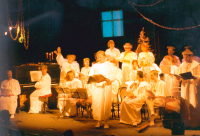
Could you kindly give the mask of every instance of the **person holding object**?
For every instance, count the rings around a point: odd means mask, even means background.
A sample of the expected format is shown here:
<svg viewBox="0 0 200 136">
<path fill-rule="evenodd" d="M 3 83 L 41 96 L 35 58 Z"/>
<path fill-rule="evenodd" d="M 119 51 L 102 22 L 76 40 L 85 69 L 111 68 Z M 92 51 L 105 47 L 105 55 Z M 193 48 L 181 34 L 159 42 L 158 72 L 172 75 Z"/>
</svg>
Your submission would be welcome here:
<svg viewBox="0 0 200 136">
<path fill-rule="evenodd" d="M 183 57 L 185 61 L 179 66 L 176 72 L 177 75 L 188 72 L 191 72 L 193 76 L 197 78 L 198 79 L 185 79 L 181 78 L 182 82 L 181 83 L 181 96 L 183 99 L 181 109 L 181 116 L 182 120 L 184 123 L 185 127 L 192 127 L 194 128 L 200 125 L 200 115 L 199 117 L 200 111 L 200 104 L 197 102 L 200 100 L 200 96 L 198 91 L 200 87 L 199 72 L 199 63 L 196 61 L 192 59 L 193 55 L 193 52 L 188 48 L 190 47 L 184 47 L 186 48 L 184 52 L 182 52 Z"/>
<path fill-rule="evenodd" d="M 141 123 L 141 109 L 143 105 L 144 104 L 145 104 L 146 91 L 145 90 L 149 89 L 149 84 L 145 81 L 143 81 L 143 72 L 141 71 L 137 71 L 137 78 L 138 82 L 136 84 L 135 82 L 131 84 L 127 87 L 127 92 L 129 92 L 133 93 L 133 95 L 125 98 L 122 102 L 121 106 L 121 110 L 120 123 L 129 124 L 135 126 L 136 126 Z M 123 95 L 122 93 L 121 95 Z"/>
<path fill-rule="evenodd" d="M 174 88 L 172 87 L 179 87 L 179 84 L 175 77 L 173 75 L 178 67 L 181 63 L 179 59 L 180 58 L 172 54 L 176 51 L 174 51 L 175 47 L 169 46 L 167 46 L 168 51 L 168 55 L 165 56 L 161 62 L 159 67 L 160 67 L 162 71 L 164 74 L 164 80 L 166 84 L 167 89 L 166 91 L 166 95 L 169 96 L 173 96 L 173 92 L 170 91 Z"/>
<path fill-rule="evenodd" d="M 28 113 L 39 113 L 41 110 L 42 105 L 44 100 L 43 100 L 44 98 L 39 97 L 42 96 L 43 96 L 51 94 L 51 78 L 49 74 L 47 72 L 47 66 L 45 65 L 43 65 L 39 68 L 41 69 L 42 75 L 41 79 L 37 82 L 36 82 L 35 86 L 36 90 L 30 95 L 30 109 Z"/>
<path fill-rule="evenodd" d="M 92 83 L 93 86 L 92 99 L 93 119 L 98 121 L 96 126 L 95 127 L 99 128 L 101 125 L 101 121 L 105 120 L 104 128 L 109 128 L 108 121 L 109 118 L 111 114 L 112 95 L 112 89 L 111 84 L 113 80 L 114 82 L 116 75 L 115 77 L 114 65 L 108 61 L 106 61 L 106 57 L 105 52 L 100 50 L 96 54 L 98 62 L 93 65 L 90 70 L 89 76 L 97 75 L 102 74 L 100 75 L 104 76 L 106 81 L 104 81 L 97 83 Z"/>
<path fill-rule="evenodd" d="M 56 49 L 58 50 L 53 52 L 58 56 L 56 58 L 57 62 L 61 67 L 60 80 L 62 83 L 62 80 L 65 80 L 66 75 L 68 71 L 73 70 L 75 73 L 75 77 L 79 77 L 78 76 L 80 72 L 79 64 L 78 66 L 77 64 L 79 63 L 74 63 L 75 56 L 73 55 L 68 54 L 67 56 L 67 60 L 65 59 L 64 58 L 61 53 L 61 48 L 59 47 Z"/>
<path fill-rule="evenodd" d="M 148 107 L 148 108 L 150 112 L 150 126 L 151 126 L 155 125 L 154 121 L 155 117 L 154 106 L 164 106 L 163 98 L 165 98 L 166 94 L 166 86 L 165 82 L 159 79 L 158 78 L 158 71 L 154 70 L 153 69 L 150 73 L 151 81 L 149 85 L 150 85 L 150 90 L 145 91 L 147 92 L 146 102 Z"/>
<path fill-rule="evenodd" d="M 11 115 L 10 119 L 11 118 L 14 118 L 14 114 L 15 114 L 18 103 L 17 104 L 18 95 L 21 94 L 21 90 L 18 80 L 12 78 L 12 72 L 13 71 L 9 70 L 7 72 L 8 79 L 4 80 L 1 84 L 0 99 L 0 111 L 3 110 L 8 110 Z"/>
<path fill-rule="evenodd" d="M 128 79 L 130 71 L 132 67 L 132 62 L 133 60 L 137 60 L 137 54 L 135 52 L 131 51 L 132 47 L 133 46 L 129 43 L 125 43 L 123 47 L 124 47 L 125 51 L 126 52 L 122 52 L 119 58 L 116 59 L 121 62 L 122 62 L 122 87 L 126 87 L 127 85 L 125 83 Z"/>
</svg>

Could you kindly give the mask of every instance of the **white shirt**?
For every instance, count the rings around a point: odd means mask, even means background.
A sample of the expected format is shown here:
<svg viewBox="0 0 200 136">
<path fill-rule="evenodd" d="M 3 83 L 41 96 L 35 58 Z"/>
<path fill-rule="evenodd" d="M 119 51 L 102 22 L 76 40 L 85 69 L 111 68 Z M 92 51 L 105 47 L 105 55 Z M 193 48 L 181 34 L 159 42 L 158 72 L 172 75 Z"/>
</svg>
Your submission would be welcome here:
<svg viewBox="0 0 200 136">
<path fill-rule="evenodd" d="M 112 50 L 110 48 L 105 51 L 106 56 L 107 55 L 111 55 L 110 56 L 115 58 L 115 59 L 119 57 L 120 56 L 120 52 L 119 49 L 118 49 L 114 47 Z"/>
<path fill-rule="evenodd" d="M 13 95 L 17 95 L 21 94 L 21 90 L 18 80 L 14 79 L 10 79 L 12 80 L 4 80 L 1 85 L 1 89 L 7 89 L 11 90 L 11 91 Z"/>
</svg>

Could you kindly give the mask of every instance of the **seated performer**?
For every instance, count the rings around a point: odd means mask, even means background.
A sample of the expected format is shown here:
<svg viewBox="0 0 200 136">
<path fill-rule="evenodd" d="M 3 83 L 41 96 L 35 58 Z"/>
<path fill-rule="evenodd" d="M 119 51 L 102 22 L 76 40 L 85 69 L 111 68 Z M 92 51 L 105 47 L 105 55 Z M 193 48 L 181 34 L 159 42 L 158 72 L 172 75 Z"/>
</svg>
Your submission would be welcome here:
<svg viewBox="0 0 200 136">
<path fill-rule="evenodd" d="M 18 96 L 21 92 L 21 90 L 18 80 L 12 78 L 12 72 L 13 71 L 9 70 L 7 72 L 8 79 L 4 80 L 1 84 L 0 101 L 0 111 L 3 110 L 8 110 L 11 115 L 10 119 L 11 118 L 14 118 L 14 115 L 16 111 L 17 105 L 18 103 L 17 102 Z"/>
<path fill-rule="evenodd" d="M 76 108 L 76 104 L 77 100 L 73 98 L 69 98 L 71 97 L 71 94 L 60 93 L 59 95 L 58 93 L 58 107 L 60 111 L 61 115 L 62 113 L 61 117 L 66 116 L 75 116 L 77 112 Z M 66 88 L 73 89 L 82 88 L 82 84 L 80 80 L 75 78 L 75 74 L 74 71 L 68 71 L 67 74 L 66 78 L 68 78 L 59 84 L 62 88 Z"/>
<path fill-rule="evenodd" d="M 154 70 L 150 72 L 150 76 L 152 81 L 151 82 L 149 85 L 150 85 L 150 92 L 152 92 L 152 95 L 151 93 L 147 93 L 147 97 L 146 101 L 148 108 L 150 112 L 150 126 L 153 126 L 154 124 L 155 115 L 154 106 L 164 106 L 163 98 L 165 98 L 166 94 L 166 86 L 165 82 L 159 79 L 158 78 L 158 71 Z"/>
<path fill-rule="evenodd" d="M 101 121 L 103 120 L 105 121 L 104 128 L 109 128 L 108 122 L 107 122 L 111 114 L 111 108 L 112 100 L 111 102 L 112 97 L 112 93 L 111 82 L 114 81 L 115 77 L 114 69 L 115 69 L 113 64 L 106 60 L 105 52 L 103 51 L 98 51 L 96 54 L 98 63 L 93 64 L 93 65 L 90 70 L 89 76 L 97 75 L 100 74 L 104 76 L 106 81 L 103 81 L 99 83 L 92 83 L 93 85 L 92 100 L 93 118 L 93 119 L 98 121 L 97 125 L 95 127 L 99 128 L 101 125 Z"/>
<path fill-rule="evenodd" d="M 190 127 L 194 128 L 200 126 L 200 115 L 199 117 L 200 111 L 200 102 L 199 104 L 200 96 L 199 91 L 200 85 L 199 74 L 200 76 L 199 69 L 200 69 L 199 64 L 198 62 L 192 59 L 193 54 L 194 53 L 190 51 L 189 47 L 185 47 L 186 49 L 182 54 L 185 61 L 178 67 L 176 74 L 180 74 L 188 72 L 191 72 L 194 77 L 198 79 L 180 79 L 182 80 L 181 85 L 181 96 L 183 99 L 181 107 L 181 116 L 182 120 L 184 123 L 185 127 Z"/>
<path fill-rule="evenodd" d="M 116 59 L 120 57 L 120 53 L 119 49 L 115 48 L 115 44 L 113 40 L 109 40 L 107 44 L 107 46 L 110 48 L 105 51 L 105 52 L 107 59 L 107 60 L 113 62 L 111 61 L 116 61 Z M 119 64 L 117 61 L 117 65 L 119 68 Z"/>
<path fill-rule="evenodd" d="M 53 52 L 57 55 L 56 59 L 58 63 L 61 67 L 60 81 L 62 82 L 62 80 L 64 80 L 66 76 L 66 73 L 71 70 L 74 70 L 75 74 L 75 77 L 78 77 L 80 71 L 79 67 L 80 66 L 76 64 L 78 63 L 74 63 L 74 61 L 75 57 L 72 55 L 67 55 L 67 60 L 64 59 L 61 53 L 61 48 L 59 47 L 56 49 L 58 50 Z"/>
<path fill-rule="evenodd" d="M 84 58 L 83 61 L 83 66 L 85 66 L 81 68 L 81 73 L 79 74 L 81 82 L 82 82 L 83 88 L 85 88 L 88 80 L 88 76 L 91 68 L 90 65 L 90 59 L 88 58 Z"/>
<path fill-rule="evenodd" d="M 41 79 L 37 82 L 36 82 L 35 86 L 36 90 L 30 95 L 30 109 L 28 113 L 39 113 L 41 110 L 44 99 L 39 96 L 43 96 L 51 94 L 51 78 L 47 72 L 47 67 L 46 65 L 42 65 L 41 68 L 42 75 Z"/>
<path fill-rule="evenodd" d="M 160 65 L 161 70 L 164 71 L 163 69 L 168 69 L 166 68 L 170 67 L 170 71 L 167 71 L 170 73 L 163 73 L 165 74 L 164 79 L 164 80 L 166 84 L 167 89 L 166 92 L 167 90 L 166 95 L 168 96 L 172 96 L 173 94 L 173 92 L 171 92 L 172 88 L 175 87 L 179 87 L 179 84 L 177 84 L 177 80 L 176 79 L 173 75 L 178 67 L 181 63 L 179 59 L 180 58 L 172 54 L 176 51 L 174 51 L 175 47 L 169 46 L 167 47 L 168 51 L 168 55 L 165 56 L 161 62 Z"/>
<path fill-rule="evenodd" d="M 141 123 L 141 109 L 143 105 L 144 104 L 145 104 L 146 91 L 144 90 L 149 89 L 149 86 L 147 82 L 145 81 L 143 81 L 143 73 L 142 71 L 138 71 L 137 73 L 137 77 L 138 83 L 135 83 L 135 82 L 131 85 L 128 86 L 127 89 L 128 92 L 132 92 L 133 94 L 133 96 L 126 97 L 123 101 L 121 105 L 121 112 L 120 119 L 120 123 L 130 124 L 131 125 L 136 126 Z"/>
<path fill-rule="evenodd" d="M 125 43 L 123 47 L 124 47 L 125 51 L 126 52 L 122 52 L 120 56 L 117 60 L 120 60 L 118 61 L 122 62 L 122 86 L 124 87 L 128 86 L 124 83 L 127 81 L 129 73 L 130 73 L 130 70 L 132 66 L 132 60 L 137 60 L 137 55 L 136 53 L 131 51 L 132 47 L 133 46 L 129 43 Z"/>
</svg>

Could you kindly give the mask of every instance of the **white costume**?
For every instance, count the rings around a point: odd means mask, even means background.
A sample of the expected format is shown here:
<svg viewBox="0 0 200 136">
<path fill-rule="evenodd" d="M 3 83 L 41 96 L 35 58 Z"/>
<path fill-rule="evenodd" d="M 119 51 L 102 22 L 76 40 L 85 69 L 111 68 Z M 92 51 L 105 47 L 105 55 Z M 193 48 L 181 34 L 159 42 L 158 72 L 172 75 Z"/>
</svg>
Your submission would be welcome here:
<svg viewBox="0 0 200 136">
<path fill-rule="evenodd" d="M 127 97 L 127 98 L 124 99 L 121 105 L 121 108 L 120 123 L 130 124 L 131 125 L 135 124 L 136 125 L 140 123 L 141 121 L 141 109 L 143 105 L 144 104 L 145 104 L 146 89 L 149 89 L 149 86 L 147 82 L 145 81 L 141 82 L 140 82 L 138 86 L 135 90 L 130 89 L 130 87 L 129 85 L 127 91 L 134 93 L 135 94 L 133 95 L 138 97 L 133 99 Z"/>
<path fill-rule="evenodd" d="M 122 52 L 120 56 L 117 60 L 121 61 L 122 62 L 124 63 L 122 63 L 122 86 L 128 86 L 124 83 L 128 80 L 128 78 L 130 71 L 131 67 L 132 69 L 132 62 L 133 60 L 137 60 L 137 55 L 136 53 L 131 51 L 132 52 L 128 53 Z M 124 60 L 130 60 L 130 62 L 125 62 L 122 61 Z"/>
<path fill-rule="evenodd" d="M 75 77 L 78 77 L 79 74 L 78 74 L 80 71 L 79 64 L 76 62 L 71 63 L 73 64 L 69 64 L 67 60 L 63 58 L 64 57 L 60 54 L 58 55 L 57 55 L 56 59 L 58 64 L 61 66 L 60 80 L 64 80 L 66 77 L 67 72 L 71 70 L 74 70 L 75 74 Z"/>
<path fill-rule="evenodd" d="M 76 107 L 76 99 L 72 98 L 68 98 L 68 94 L 67 94 L 62 93 L 58 94 L 58 103 L 57 107 L 59 108 L 61 114 L 62 113 L 64 112 L 66 116 L 75 116 L 77 112 Z M 62 83 L 60 83 L 60 87 L 61 86 L 64 88 L 74 89 L 78 88 L 82 88 L 82 84 L 80 80 L 75 78 L 71 81 L 69 81 Z"/>
<path fill-rule="evenodd" d="M 186 127 L 191 126 L 191 127 L 195 127 L 200 125 L 200 115 L 199 117 L 200 111 L 200 105 L 198 101 L 200 101 L 200 97 L 199 93 L 200 85 L 199 79 L 189 79 L 187 80 L 182 80 L 181 87 L 181 97 L 183 98 L 183 102 L 181 108 L 182 112 L 182 120 L 183 120 Z M 184 62 L 178 67 L 177 74 L 185 73 L 186 72 L 190 72 L 194 75 L 199 75 L 200 73 L 198 72 L 200 67 L 199 68 L 199 63 L 194 60 L 193 59 L 191 63 L 187 62 Z"/>
<path fill-rule="evenodd" d="M 169 96 L 173 96 L 173 90 L 171 90 L 175 87 L 179 87 L 179 84 L 175 77 L 168 74 L 165 74 L 164 76 L 164 80 L 166 84 L 166 95 Z M 177 63 L 173 63 L 168 59 L 166 58 L 170 55 L 168 55 L 164 57 L 160 64 L 160 68 L 165 67 L 165 66 L 170 67 L 170 74 L 173 74 L 171 75 L 175 74 L 175 72 L 180 64 L 181 64 L 179 59 L 180 58 L 174 55 L 174 59 L 176 60 L 175 62 Z"/>
<path fill-rule="evenodd" d="M 89 76 L 88 77 L 91 67 L 83 67 L 81 68 L 81 72 L 85 77 L 84 78 L 80 78 L 82 83 L 83 88 L 85 88 L 87 85 L 87 83 Z"/>
<path fill-rule="evenodd" d="M 155 70 L 162 72 L 161 71 L 160 69 L 155 63 L 154 64 L 155 60 L 154 56 L 152 52 L 141 52 L 140 54 L 139 52 L 138 63 L 142 70 L 145 75 L 146 73 L 146 80 L 149 84 L 150 82 L 150 71 Z M 144 64 L 141 64 L 142 63 Z"/>
<path fill-rule="evenodd" d="M 42 110 L 41 109 L 43 102 L 42 103 L 43 99 L 40 97 L 38 96 L 42 96 L 46 95 L 51 94 L 51 78 L 48 73 L 46 75 L 42 75 L 42 76 L 39 82 L 38 81 L 35 85 L 36 90 L 30 95 L 30 108 L 29 113 L 38 113 Z"/>
<path fill-rule="evenodd" d="M 110 115 L 111 115 L 112 91 L 111 85 L 107 85 L 107 82 L 105 81 L 98 83 L 93 83 L 93 87 L 94 87 L 92 94 L 92 101 L 93 117 L 94 119 L 99 121 L 101 120 L 105 120 L 109 119 Z M 113 64 L 107 61 L 103 63 L 95 63 L 92 67 L 90 71 L 89 76 L 91 76 L 95 75 L 100 74 L 109 79 L 112 81 L 114 81 L 115 77 L 115 73 L 114 69 L 115 69 Z"/>
<path fill-rule="evenodd" d="M 161 96 L 165 97 L 166 95 L 166 85 L 164 81 L 160 80 L 159 79 L 157 83 L 150 82 L 152 83 L 150 83 L 150 87 L 151 91 L 156 95 L 154 96 Z M 161 98 L 149 99 L 147 96 L 146 102 L 148 107 L 150 111 L 150 114 L 154 114 L 154 106 L 164 106 L 162 107 L 166 106 L 164 105 L 165 103 L 163 98 Z"/>
<path fill-rule="evenodd" d="M 14 79 L 10 79 L 12 80 L 4 80 L 1 85 L 1 89 L 7 89 L 11 90 L 11 96 L 5 97 L 7 96 L 1 96 L 0 99 L 0 111 L 3 110 L 8 110 L 10 114 L 15 114 L 16 109 L 17 107 L 17 103 L 18 95 L 21 94 L 21 90 L 18 80 Z"/>
<path fill-rule="evenodd" d="M 106 56 L 107 55 L 111 55 L 110 56 L 115 58 L 116 60 L 119 56 L 120 58 L 120 53 L 119 49 L 118 49 L 114 47 L 112 50 L 110 48 L 105 51 Z"/>
</svg>

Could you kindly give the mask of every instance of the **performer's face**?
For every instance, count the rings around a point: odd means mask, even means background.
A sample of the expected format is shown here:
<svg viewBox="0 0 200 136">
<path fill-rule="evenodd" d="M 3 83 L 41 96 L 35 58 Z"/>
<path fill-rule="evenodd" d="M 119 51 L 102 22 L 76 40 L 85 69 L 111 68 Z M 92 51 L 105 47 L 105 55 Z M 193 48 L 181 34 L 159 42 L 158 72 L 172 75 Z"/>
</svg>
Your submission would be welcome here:
<svg viewBox="0 0 200 136">
<path fill-rule="evenodd" d="M 183 57 L 186 62 L 191 62 L 192 60 L 192 55 L 190 54 L 184 54 Z"/>
<path fill-rule="evenodd" d="M 8 71 L 7 73 L 8 79 L 11 79 L 12 77 L 12 71 Z"/>
<path fill-rule="evenodd" d="M 151 75 L 150 76 L 151 80 L 154 80 L 155 78 L 155 76 L 153 72 L 149 74 Z"/>
<path fill-rule="evenodd" d="M 69 56 L 71 57 L 67 57 L 68 63 L 71 63 L 69 64 L 73 63 L 74 59 L 73 56 Z"/>
<path fill-rule="evenodd" d="M 143 52 L 147 52 L 148 51 L 148 47 L 142 46 L 142 50 Z"/>
<path fill-rule="evenodd" d="M 68 81 L 72 81 L 74 78 L 74 73 L 68 73 L 67 75 Z"/>
<path fill-rule="evenodd" d="M 105 60 L 106 56 L 102 55 L 103 54 L 98 54 L 97 57 L 98 62 L 103 63 Z"/>
<path fill-rule="evenodd" d="M 42 67 L 41 69 L 42 73 L 42 75 L 46 75 L 47 71 L 47 68 Z"/>
<path fill-rule="evenodd" d="M 168 51 L 168 55 L 173 55 L 174 51 L 173 49 L 169 48 Z"/>
<path fill-rule="evenodd" d="M 115 45 L 114 42 L 111 42 L 110 44 L 110 48 L 113 49 Z"/>
<path fill-rule="evenodd" d="M 86 67 L 89 67 L 90 62 L 88 61 L 90 60 L 86 60 L 84 63 L 85 68 Z"/>
</svg>

